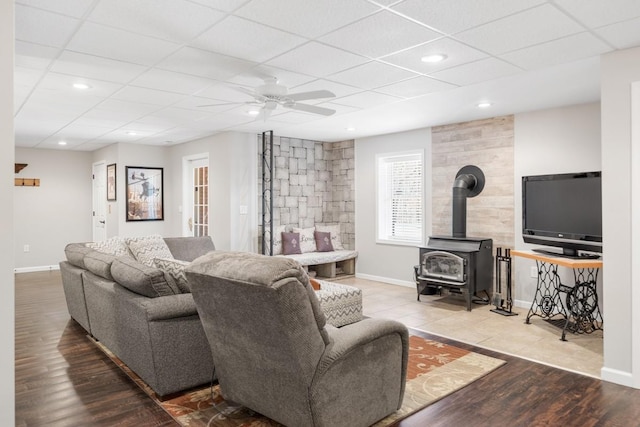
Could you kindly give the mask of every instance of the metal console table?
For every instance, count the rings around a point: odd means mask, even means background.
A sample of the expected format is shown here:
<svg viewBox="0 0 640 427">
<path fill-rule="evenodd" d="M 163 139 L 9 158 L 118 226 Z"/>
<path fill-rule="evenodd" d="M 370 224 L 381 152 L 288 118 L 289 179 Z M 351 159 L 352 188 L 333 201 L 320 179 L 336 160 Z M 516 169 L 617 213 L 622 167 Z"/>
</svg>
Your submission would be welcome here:
<svg viewBox="0 0 640 427">
<path fill-rule="evenodd" d="M 512 250 L 511 255 L 535 260 L 537 267 L 537 286 L 534 299 L 526 317 L 525 323 L 530 324 L 530 320 L 534 315 L 550 321 L 560 316 L 559 320 L 563 323 L 561 340 L 566 342 L 566 332 L 579 333 L 589 333 L 603 329 L 603 319 L 598 303 L 598 296 L 596 286 L 598 273 L 604 263 L 599 259 L 577 259 L 562 257 L 556 257 L 530 251 L 522 251 Z M 557 272 L 559 266 L 573 269 L 574 281 L 571 287 L 562 283 Z"/>
</svg>

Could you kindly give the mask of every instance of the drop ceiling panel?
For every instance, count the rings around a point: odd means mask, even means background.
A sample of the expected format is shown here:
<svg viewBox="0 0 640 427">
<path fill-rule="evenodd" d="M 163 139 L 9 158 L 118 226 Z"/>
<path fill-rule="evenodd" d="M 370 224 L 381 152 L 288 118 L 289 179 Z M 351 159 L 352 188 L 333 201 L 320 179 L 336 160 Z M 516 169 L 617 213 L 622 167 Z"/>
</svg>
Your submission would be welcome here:
<svg viewBox="0 0 640 427">
<path fill-rule="evenodd" d="M 333 102 L 361 109 L 378 106 L 395 102 L 400 100 L 402 98 L 376 92 L 368 91 L 370 92 L 362 92 L 337 99 Z"/>
<path fill-rule="evenodd" d="M 235 102 L 226 101 L 194 96 L 190 96 L 175 104 L 174 107 L 182 109 L 186 109 L 194 111 L 210 113 L 217 113 L 229 110 L 237 106 Z M 247 97 L 243 102 L 247 102 L 251 101 L 251 98 Z"/>
<path fill-rule="evenodd" d="M 109 27 L 92 23 L 84 23 L 69 43 L 67 48 L 72 51 L 95 55 L 101 57 L 143 65 L 152 65 L 179 48 L 178 44 Z"/>
<path fill-rule="evenodd" d="M 113 95 L 111 99 L 115 99 L 135 103 L 143 103 L 161 106 L 168 106 L 176 103 L 186 98 L 187 95 L 178 94 L 170 92 L 162 91 L 151 89 L 128 86 L 122 89 Z"/>
<path fill-rule="evenodd" d="M 237 89 L 240 86 L 234 85 L 227 85 L 218 83 L 208 87 L 197 94 L 200 97 L 210 98 L 212 100 L 216 100 L 232 102 L 245 102 L 254 100 L 252 96 Z M 251 90 L 254 88 L 246 88 L 245 89 Z"/>
<path fill-rule="evenodd" d="M 101 99 L 110 96 L 123 87 L 122 84 L 93 79 L 81 78 L 74 76 L 63 74 L 49 72 L 38 85 L 38 90 L 45 89 L 51 91 L 55 91 L 59 97 L 59 101 L 64 102 L 64 97 L 76 97 L 80 98 L 84 97 Z M 87 89 L 77 89 L 72 86 L 76 83 L 83 83 L 91 86 Z"/>
<path fill-rule="evenodd" d="M 26 42 L 16 41 L 15 46 L 15 66 L 29 68 L 44 70 L 48 67 L 58 54 L 59 50 L 58 48 L 49 47 Z"/>
<path fill-rule="evenodd" d="M 283 0 L 273 1 L 253 0 L 235 12 L 235 14 L 257 22 L 272 23 L 283 30 L 309 38 L 315 38 L 362 18 L 380 9 L 379 7 L 363 0 L 351 0 L 347 1 L 341 0 Z"/>
<path fill-rule="evenodd" d="M 375 89 L 376 91 L 404 98 L 411 98 L 434 92 L 443 91 L 456 88 L 457 86 L 439 81 L 425 76 L 421 76 Z"/>
<path fill-rule="evenodd" d="M 520 69 L 496 58 L 487 58 L 472 63 L 466 64 L 441 71 L 433 73 L 430 76 L 439 80 L 460 86 L 469 85 L 502 77 L 514 74 L 520 71 Z"/>
<path fill-rule="evenodd" d="M 95 108 L 85 114 L 86 117 L 93 118 L 109 118 L 107 119 L 121 122 L 120 127 L 143 116 L 159 109 L 159 107 L 155 105 L 128 102 L 112 99 L 108 99 Z"/>
<path fill-rule="evenodd" d="M 304 43 L 307 39 L 238 17 L 230 16 L 204 33 L 192 42 L 192 46 L 260 63 L 279 55 Z"/>
<path fill-rule="evenodd" d="M 173 107 L 169 107 L 156 111 L 149 115 L 142 117 L 137 121 L 145 123 L 147 122 L 152 123 L 165 123 L 169 126 L 173 127 L 177 126 L 181 126 L 191 122 L 203 119 L 212 115 L 207 111 L 196 111 Z"/>
<path fill-rule="evenodd" d="M 120 83 L 126 83 L 142 73 L 146 68 L 142 66 L 134 64 L 102 58 L 95 56 L 66 51 L 52 64 L 51 71 L 75 76 Z"/>
<path fill-rule="evenodd" d="M 191 0 L 195 3 L 214 8 L 223 11 L 229 12 L 233 11 L 249 1 L 250 0 Z"/>
<path fill-rule="evenodd" d="M 77 19 L 17 4 L 15 7 L 15 36 L 16 40 L 29 42 L 54 47 L 63 47 L 73 34 L 81 22 Z"/>
<path fill-rule="evenodd" d="M 401 52 L 396 54 L 385 57 L 381 60 L 421 73 L 428 74 L 443 69 L 449 68 L 482 59 L 487 57 L 487 54 L 450 38 L 443 38 Z M 445 60 L 435 63 L 427 63 L 420 60 L 426 56 L 435 54 L 444 54 L 447 56 Z"/>
<path fill-rule="evenodd" d="M 203 50 L 190 47 L 184 47 L 179 50 L 158 64 L 158 68 L 212 79 L 223 80 L 244 72 L 254 67 L 255 63 Z"/>
<path fill-rule="evenodd" d="M 609 46 L 593 35 L 587 32 L 583 32 L 560 39 L 504 54 L 501 58 L 519 67 L 529 70 L 546 67 L 564 62 L 602 54 L 611 50 Z"/>
<path fill-rule="evenodd" d="M 329 46 L 315 42 L 310 42 L 278 57 L 268 62 L 268 65 L 278 67 L 313 76 L 319 77 L 323 77 L 363 63 L 368 61 L 366 58 Z M 332 60 L 325 60 L 330 57 Z"/>
<path fill-rule="evenodd" d="M 640 45 L 640 31 L 637 30 L 640 28 L 640 17 L 627 21 L 599 28 L 595 32 L 602 37 L 613 46 L 618 49 L 625 49 Z"/>
<path fill-rule="evenodd" d="M 109 127 L 89 126 L 79 122 L 73 122 L 66 126 L 58 132 L 55 135 L 56 142 L 60 140 L 64 140 L 68 142 L 71 139 L 75 139 L 88 140 L 97 138 L 110 132 L 113 129 Z"/>
<path fill-rule="evenodd" d="M 555 2 L 562 8 L 572 14 L 582 23 L 592 27 L 598 27 L 629 20 L 633 18 L 640 17 L 640 3 L 636 0 L 609 0 L 605 1 L 591 0 L 556 0 Z"/>
<path fill-rule="evenodd" d="M 318 79 L 311 82 L 291 88 L 290 87 L 289 93 L 295 93 L 322 90 L 328 90 L 335 94 L 338 97 L 346 96 L 361 91 L 361 89 L 324 79 Z M 321 102 L 328 100 L 326 99 L 319 99 L 316 101 Z M 314 102 L 312 99 L 304 102 L 310 103 Z"/>
<path fill-rule="evenodd" d="M 194 94 L 215 83 L 217 81 L 170 71 L 153 68 L 145 72 L 130 82 L 130 85 L 135 86 L 184 94 Z"/>
<path fill-rule="evenodd" d="M 390 65 L 374 61 L 364 64 L 329 76 L 326 78 L 363 89 L 371 89 L 414 77 L 416 77 L 415 73 Z"/>
<path fill-rule="evenodd" d="M 195 3 L 183 0 L 101 0 L 89 16 L 90 21 L 120 28 L 129 31 L 179 43 L 186 43 L 224 17 L 224 13 Z"/>
<path fill-rule="evenodd" d="M 407 0 L 391 8 L 415 19 L 435 29 L 448 34 L 453 34 L 513 14 L 540 4 L 545 3 L 545 0 L 493 0 L 486 2 L 475 0 Z"/>
<path fill-rule="evenodd" d="M 81 18 L 88 10 L 94 1 L 95 0 L 57 0 L 53 1 L 49 0 L 17 0 L 16 4 L 26 5 L 45 10 L 58 13 L 64 15 L 68 15 L 72 17 Z"/>
<path fill-rule="evenodd" d="M 322 42 L 372 58 L 388 55 L 395 52 L 433 40 L 442 35 L 412 21 L 388 11 L 382 11 L 331 33 L 319 39 Z"/>
<path fill-rule="evenodd" d="M 583 27 L 553 6 L 546 4 L 537 7 L 461 33 L 455 36 L 460 40 L 481 50 L 494 54 L 499 54 L 546 42 L 583 31 Z M 509 33 L 509 37 L 504 36 Z"/>
</svg>

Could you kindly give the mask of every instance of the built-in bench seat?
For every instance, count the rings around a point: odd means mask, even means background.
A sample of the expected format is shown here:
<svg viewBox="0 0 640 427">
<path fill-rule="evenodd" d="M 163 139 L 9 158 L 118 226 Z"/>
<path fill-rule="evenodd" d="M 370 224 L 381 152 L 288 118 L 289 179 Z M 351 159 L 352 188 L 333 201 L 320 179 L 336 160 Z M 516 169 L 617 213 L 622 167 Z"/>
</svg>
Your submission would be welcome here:
<svg viewBox="0 0 640 427">
<path fill-rule="evenodd" d="M 276 256 L 288 257 L 295 260 L 301 264 L 307 271 L 312 272 L 314 271 L 318 277 L 335 278 L 338 272 L 347 275 L 351 275 L 355 274 L 355 261 L 359 252 L 353 250 L 336 250 L 325 252 L 308 252 L 299 254 L 281 255 Z"/>
</svg>

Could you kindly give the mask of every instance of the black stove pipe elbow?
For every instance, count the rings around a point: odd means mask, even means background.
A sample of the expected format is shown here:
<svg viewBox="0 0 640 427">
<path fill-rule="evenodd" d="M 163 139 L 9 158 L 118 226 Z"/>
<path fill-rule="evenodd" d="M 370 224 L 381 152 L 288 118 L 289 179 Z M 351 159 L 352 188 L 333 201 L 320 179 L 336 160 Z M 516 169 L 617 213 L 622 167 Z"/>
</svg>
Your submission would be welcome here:
<svg viewBox="0 0 640 427">
<path fill-rule="evenodd" d="M 466 238 L 467 208 L 467 199 L 471 191 L 476 185 L 477 181 L 474 175 L 467 174 L 463 174 L 458 176 L 457 176 L 454 182 L 452 196 L 452 209 L 453 213 L 452 220 L 452 233 L 453 237 Z"/>
<path fill-rule="evenodd" d="M 467 198 L 476 196 L 484 189 L 485 179 L 483 172 L 478 167 L 471 165 L 467 165 L 458 171 L 457 175 L 454 181 L 452 192 L 452 237 L 466 238 L 467 208 Z"/>
</svg>

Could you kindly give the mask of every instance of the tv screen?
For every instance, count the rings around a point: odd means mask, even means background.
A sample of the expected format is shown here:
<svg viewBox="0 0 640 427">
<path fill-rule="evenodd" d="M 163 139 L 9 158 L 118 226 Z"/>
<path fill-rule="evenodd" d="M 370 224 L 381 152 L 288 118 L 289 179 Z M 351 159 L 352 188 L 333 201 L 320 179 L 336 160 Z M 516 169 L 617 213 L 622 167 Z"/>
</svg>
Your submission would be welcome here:
<svg viewBox="0 0 640 427">
<path fill-rule="evenodd" d="M 523 237 L 525 242 L 562 248 L 562 254 L 578 258 L 579 250 L 595 252 L 602 252 L 602 207 L 601 172 L 583 172 L 573 173 L 528 176 L 522 177 Z M 548 253 L 559 254 L 552 251 Z"/>
</svg>

